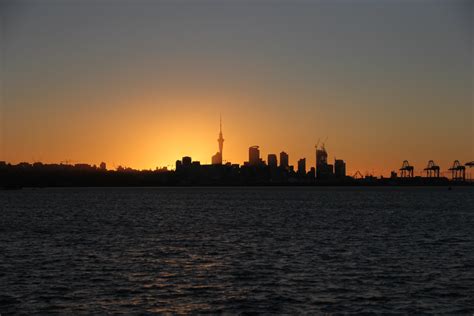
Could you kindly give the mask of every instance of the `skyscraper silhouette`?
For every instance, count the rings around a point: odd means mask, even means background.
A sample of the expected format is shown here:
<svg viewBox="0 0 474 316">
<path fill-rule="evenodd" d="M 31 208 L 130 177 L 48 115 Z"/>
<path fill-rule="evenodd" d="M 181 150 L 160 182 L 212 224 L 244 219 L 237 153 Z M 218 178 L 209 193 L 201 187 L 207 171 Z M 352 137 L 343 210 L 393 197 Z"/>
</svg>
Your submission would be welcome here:
<svg viewBox="0 0 474 316">
<path fill-rule="evenodd" d="M 249 149 L 249 165 L 253 166 L 257 166 L 261 164 L 259 146 L 251 146 Z"/>
<path fill-rule="evenodd" d="M 277 166 L 277 158 L 276 154 L 268 154 L 268 166 L 273 167 L 271 168 L 276 168 Z"/>
<path fill-rule="evenodd" d="M 287 153 L 283 151 L 280 154 L 280 167 L 284 169 L 288 169 L 289 167 L 289 157 Z"/>
<path fill-rule="evenodd" d="M 331 178 L 333 174 L 333 165 L 331 165 L 327 163 L 327 159 L 328 155 L 326 150 L 324 144 L 319 148 L 316 148 L 316 178 L 325 180 Z"/>
<path fill-rule="evenodd" d="M 343 160 L 339 159 L 335 159 L 334 168 L 335 177 L 338 178 L 342 178 L 346 177 L 346 164 Z"/>
<path fill-rule="evenodd" d="M 298 160 L 298 167 L 297 171 L 299 175 L 303 176 L 306 175 L 306 159 L 304 158 Z"/>
</svg>

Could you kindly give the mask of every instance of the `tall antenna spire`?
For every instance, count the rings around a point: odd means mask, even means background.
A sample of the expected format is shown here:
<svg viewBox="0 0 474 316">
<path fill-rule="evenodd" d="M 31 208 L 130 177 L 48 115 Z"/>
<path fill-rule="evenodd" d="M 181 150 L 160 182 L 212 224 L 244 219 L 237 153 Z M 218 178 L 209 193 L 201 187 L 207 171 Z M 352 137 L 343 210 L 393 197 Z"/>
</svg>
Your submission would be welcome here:
<svg viewBox="0 0 474 316">
<path fill-rule="evenodd" d="M 220 129 L 218 142 L 219 146 L 219 150 L 222 160 L 223 151 L 223 147 L 224 139 L 222 133 L 222 117 L 220 113 Z"/>
</svg>

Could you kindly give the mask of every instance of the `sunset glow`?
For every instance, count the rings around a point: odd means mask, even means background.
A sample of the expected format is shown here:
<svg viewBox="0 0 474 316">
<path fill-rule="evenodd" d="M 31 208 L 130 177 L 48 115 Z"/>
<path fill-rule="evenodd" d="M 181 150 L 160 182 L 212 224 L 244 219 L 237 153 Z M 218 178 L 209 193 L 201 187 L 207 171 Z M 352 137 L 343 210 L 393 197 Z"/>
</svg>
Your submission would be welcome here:
<svg viewBox="0 0 474 316">
<path fill-rule="evenodd" d="M 195 5 L 191 2 L 142 2 L 138 4 L 100 1 L 90 5 L 56 2 L 8 1 L 1 5 L 2 96 L 1 101 L 2 128 L 0 160 L 16 163 L 23 161 L 105 163 L 111 168 L 121 165 L 140 169 L 173 168 L 176 160 L 186 155 L 207 164 L 216 152 L 220 113 L 223 119 L 224 161 L 241 164 L 248 159 L 248 146 L 259 145 L 265 161 L 268 153 L 288 152 L 291 164 L 306 156 L 308 167 L 315 164 L 315 142 L 325 139 L 331 162 L 336 157 L 347 161 L 348 175 L 356 171 L 387 175 L 407 159 L 421 170 L 431 158 L 446 170 L 454 160 L 471 161 L 473 154 L 473 52 L 472 1 L 412 2 L 395 6 L 389 2 L 317 2 L 298 5 L 267 5 L 263 2 L 223 4 L 212 2 Z"/>
</svg>

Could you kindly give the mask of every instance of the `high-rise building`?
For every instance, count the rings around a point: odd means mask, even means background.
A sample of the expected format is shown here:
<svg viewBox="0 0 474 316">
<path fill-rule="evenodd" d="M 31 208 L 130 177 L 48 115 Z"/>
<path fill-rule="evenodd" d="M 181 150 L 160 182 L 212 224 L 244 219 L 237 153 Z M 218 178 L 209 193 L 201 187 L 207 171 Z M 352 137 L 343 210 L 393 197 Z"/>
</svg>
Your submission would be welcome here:
<svg viewBox="0 0 474 316">
<path fill-rule="evenodd" d="M 219 148 L 219 152 L 212 156 L 212 164 L 214 165 L 218 164 L 222 164 L 223 158 L 223 146 L 224 140 L 222 132 L 222 121 L 220 117 L 220 129 L 218 141 Z"/>
<path fill-rule="evenodd" d="M 280 154 L 280 167 L 286 169 L 288 169 L 289 165 L 289 158 L 288 154 L 282 151 Z"/>
<path fill-rule="evenodd" d="M 335 159 L 334 169 L 335 177 L 338 178 L 345 178 L 346 174 L 346 165 L 344 161 L 340 159 Z"/>
<path fill-rule="evenodd" d="M 260 155 L 259 146 L 251 146 L 249 149 L 249 165 L 256 166 L 261 164 Z"/>
<path fill-rule="evenodd" d="M 306 173 L 306 159 L 304 158 L 300 159 L 298 161 L 297 171 L 299 175 L 305 175 Z"/>
<path fill-rule="evenodd" d="M 268 154 L 268 166 L 274 168 L 276 168 L 278 164 L 277 163 L 277 155 L 275 154 Z"/>
<path fill-rule="evenodd" d="M 319 150 L 317 147 L 316 152 L 316 169 L 318 165 L 327 165 L 327 156 L 328 156 L 326 151 L 324 147 L 321 147 Z"/>
<path fill-rule="evenodd" d="M 328 164 L 326 169 L 327 175 L 328 178 L 332 178 L 334 175 L 334 165 L 332 164 Z"/>
<path fill-rule="evenodd" d="M 327 179 L 333 176 L 333 167 L 332 165 L 328 165 L 327 161 L 327 157 L 328 155 L 324 146 L 324 145 L 320 148 L 316 148 L 316 177 L 319 179 Z"/>
</svg>

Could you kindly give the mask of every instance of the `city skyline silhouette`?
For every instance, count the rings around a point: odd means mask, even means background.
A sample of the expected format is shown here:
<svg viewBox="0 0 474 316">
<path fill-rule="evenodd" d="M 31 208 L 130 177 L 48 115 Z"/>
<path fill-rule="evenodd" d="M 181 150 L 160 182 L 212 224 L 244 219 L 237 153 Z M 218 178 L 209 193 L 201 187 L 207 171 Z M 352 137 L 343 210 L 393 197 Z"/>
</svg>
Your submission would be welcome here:
<svg viewBox="0 0 474 316">
<path fill-rule="evenodd" d="M 118 166 L 112 170 L 107 168 L 106 162 L 101 162 L 99 166 L 82 163 L 70 164 L 66 161 L 58 164 L 44 164 L 38 161 L 32 164 L 25 162 L 13 165 L 0 160 L 0 175 L 2 179 L 0 185 L 6 189 L 15 189 L 32 186 L 166 186 L 221 185 L 227 186 L 258 185 L 385 185 L 446 185 L 450 184 L 473 185 L 470 169 L 474 166 L 474 160 L 463 164 L 456 159 L 450 168 L 445 170 L 430 159 L 424 169 L 417 170 L 408 160 L 404 160 L 401 168 L 390 171 L 390 177 L 379 176 L 368 172 L 362 173 L 358 170 L 352 173 L 347 173 L 347 160 L 334 158 L 334 164 L 329 158 L 325 145 L 327 138 L 322 142 L 318 140 L 314 147 L 316 164 L 312 166 L 306 164 L 307 157 L 297 158 L 297 165 L 291 165 L 288 152 L 268 153 L 266 161 L 259 145 L 253 145 L 248 148 L 248 159 L 242 164 L 231 163 L 224 158 L 224 141 L 221 116 L 220 116 L 217 143 L 218 151 L 211 158 L 211 164 L 206 164 L 196 160 L 191 156 L 185 156 L 175 161 L 174 168 L 158 167 L 154 170 L 138 170 L 125 166 Z"/>
<path fill-rule="evenodd" d="M 250 146 L 248 150 L 248 159 L 241 164 L 232 162 L 226 160 L 223 154 L 223 147 L 224 141 L 222 127 L 222 114 L 219 117 L 218 152 L 212 156 L 208 165 L 217 166 L 222 165 L 242 167 L 259 167 L 280 168 L 300 177 L 302 176 L 320 180 L 337 179 L 348 177 L 355 179 L 359 177 L 373 178 L 384 177 L 384 174 L 375 174 L 374 169 L 371 173 L 367 170 L 363 173 L 359 170 L 346 172 L 346 161 L 342 159 L 337 159 L 334 154 L 334 164 L 330 163 L 326 149 L 326 142 L 328 138 L 327 136 L 323 142 L 319 138 L 314 147 L 315 151 L 315 163 L 313 166 L 309 165 L 307 171 L 306 164 L 307 157 L 293 158 L 297 162 L 296 166 L 290 163 L 289 156 L 285 151 L 281 151 L 278 158 L 276 153 L 268 153 L 268 160 L 263 159 L 264 154 L 258 145 Z M 450 167 L 443 169 L 431 159 L 425 168 L 420 168 L 415 171 L 415 167 L 410 164 L 408 160 L 404 160 L 400 169 L 392 169 L 390 172 L 390 177 L 413 178 L 417 177 L 436 178 L 449 178 L 454 179 L 471 180 L 470 168 L 474 165 L 474 161 L 468 161 L 463 164 L 456 159 Z M 103 161 L 98 165 L 82 162 L 78 163 L 74 163 L 70 160 L 60 161 L 59 166 L 71 166 L 79 169 L 87 169 L 105 171 L 110 170 L 125 171 L 123 170 L 140 171 L 141 170 L 129 166 L 120 165 L 107 168 L 107 163 Z M 184 165 L 206 165 L 206 163 L 198 160 L 192 160 L 192 156 L 183 156 L 182 160 L 177 159 L 174 165 L 158 166 L 153 169 L 140 169 L 143 171 L 155 171 L 160 172 L 177 171 Z M 36 161 L 32 163 L 26 162 L 19 162 L 16 166 L 34 166 L 38 167 L 44 164 L 40 161 Z M 11 163 L 4 161 L 0 161 L 0 166 L 11 166 Z M 54 166 L 58 166 L 57 162 L 48 164 Z"/>
</svg>

